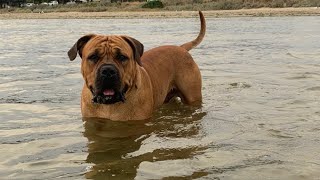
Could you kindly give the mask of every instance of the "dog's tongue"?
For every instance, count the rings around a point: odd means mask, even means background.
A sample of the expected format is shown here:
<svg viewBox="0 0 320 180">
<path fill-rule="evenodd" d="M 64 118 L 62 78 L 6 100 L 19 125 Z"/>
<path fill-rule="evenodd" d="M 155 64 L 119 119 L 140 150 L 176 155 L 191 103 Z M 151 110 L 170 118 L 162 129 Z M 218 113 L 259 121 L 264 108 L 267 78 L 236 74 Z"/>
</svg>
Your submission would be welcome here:
<svg viewBox="0 0 320 180">
<path fill-rule="evenodd" d="M 107 89 L 105 90 L 104 90 L 103 94 L 106 96 L 113 96 L 115 93 L 113 89 Z"/>
</svg>

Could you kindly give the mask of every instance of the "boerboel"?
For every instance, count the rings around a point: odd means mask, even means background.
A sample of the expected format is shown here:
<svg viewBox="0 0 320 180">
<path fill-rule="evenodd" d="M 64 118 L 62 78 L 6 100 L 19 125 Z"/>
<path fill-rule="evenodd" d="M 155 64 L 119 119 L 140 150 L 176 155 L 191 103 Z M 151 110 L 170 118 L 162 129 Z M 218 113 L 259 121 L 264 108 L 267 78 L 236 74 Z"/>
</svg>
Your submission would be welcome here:
<svg viewBox="0 0 320 180">
<path fill-rule="evenodd" d="M 83 117 L 92 117 L 105 118 L 113 120 L 141 120 L 150 118 L 154 110 L 174 97 L 180 97 L 182 102 L 189 105 L 200 105 L 202 101 L 201 86 L 201 75 L 198 67 L 191 56 L 188 52 L 200 43 L 205 35 L 206 27 L 205 18 L 200 10 L 201 29 L 197 38 L 180 46 L 169 45 L 157 47 L 144 52 L 144 47 L 142 43 L 135 39 L 128 36 L 102 35 L 91 34 L 81 37 L 68 52 L 69 60 L 74 60 L 78 53 L 82 60 L 81 67 L 81 71 L 85 82 L 83 86 L 81 100 L 81 109 Z"/>
</svg>

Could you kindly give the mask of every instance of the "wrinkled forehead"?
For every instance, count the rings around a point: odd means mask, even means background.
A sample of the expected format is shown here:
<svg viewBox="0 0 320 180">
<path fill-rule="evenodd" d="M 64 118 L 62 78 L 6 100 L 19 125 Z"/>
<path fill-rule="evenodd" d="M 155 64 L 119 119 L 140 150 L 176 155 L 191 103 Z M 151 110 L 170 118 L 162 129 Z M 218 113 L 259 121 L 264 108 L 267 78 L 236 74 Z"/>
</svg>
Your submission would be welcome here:
<svg viewBox="0 0 320 180">
<path fill-rule="evenodd" d="M 119 51 L 123 53 L 128 52 L 129 52 L 130 48 L 130 47 L 126 42 L 121 36 L 106 36 L 98 35 L 100 36 L 96 36 L 89 41 L 86 46 L 86 50 L 87 48 L 88 50 L 89 55 L 92 52 L 99 52 L 99 54 L 111 54 L 118 53 Z"/>
</svg>

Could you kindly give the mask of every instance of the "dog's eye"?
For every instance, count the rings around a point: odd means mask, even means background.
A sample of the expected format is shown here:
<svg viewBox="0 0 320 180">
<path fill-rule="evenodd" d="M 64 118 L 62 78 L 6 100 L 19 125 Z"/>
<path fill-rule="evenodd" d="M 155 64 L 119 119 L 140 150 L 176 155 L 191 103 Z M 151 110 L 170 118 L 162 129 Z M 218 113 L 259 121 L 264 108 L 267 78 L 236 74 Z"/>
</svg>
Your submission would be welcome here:
<svg viewBox="0 0 320 180">
<path fill-rule="evenodd" d="M 88 60 L 92 61 L 93 62 L 97 62 L 100 58 L 100 56 L 99 55 L 95 53 L 95 54 L 90 55 L 88 58 Z"/>
<path fill-rule="evenodd" d="M 119 54 L 117 58 L 119 60 L 123 62 L 127 60 L 129 58 L 121 54 Z"/>
</svg>

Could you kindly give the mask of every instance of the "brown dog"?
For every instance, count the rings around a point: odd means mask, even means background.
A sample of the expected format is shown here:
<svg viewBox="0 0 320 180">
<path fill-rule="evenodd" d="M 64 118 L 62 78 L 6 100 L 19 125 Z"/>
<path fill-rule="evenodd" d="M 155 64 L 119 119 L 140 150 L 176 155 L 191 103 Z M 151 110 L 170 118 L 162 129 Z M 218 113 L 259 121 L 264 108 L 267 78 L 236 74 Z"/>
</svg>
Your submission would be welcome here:
<svg viewBox="0 0 320 180">
<path fill-rule="evenodd" d="M 83 117 L 92 117 L 107 118 L 113 120 L 140 120 L 150 118 L 154 110 L 174 97 L 180 97 L 183 103 L 191 105 L 200 105 L 202 101 L 201 86 L 201 75 L 198 67 L 191 56 L 188 52 L 202 41 L 206 30 L 206 24 L 202 12 L 199 12 L 201 23 L 201 29 L 198 37 L 194 40 L 179 46 L 161 46 L 144 52 L 144 47 L 140 42 L 133 38 L 126 36 L 113 36 L 96 35 L 92 34 L 81 37 L 68 52 L 69 57 L 71 61 L 75 59 L 78 52 L 82 60 L 81 72 L 85 81 L 82 92 L 81 109 Z"/>
</svg>

